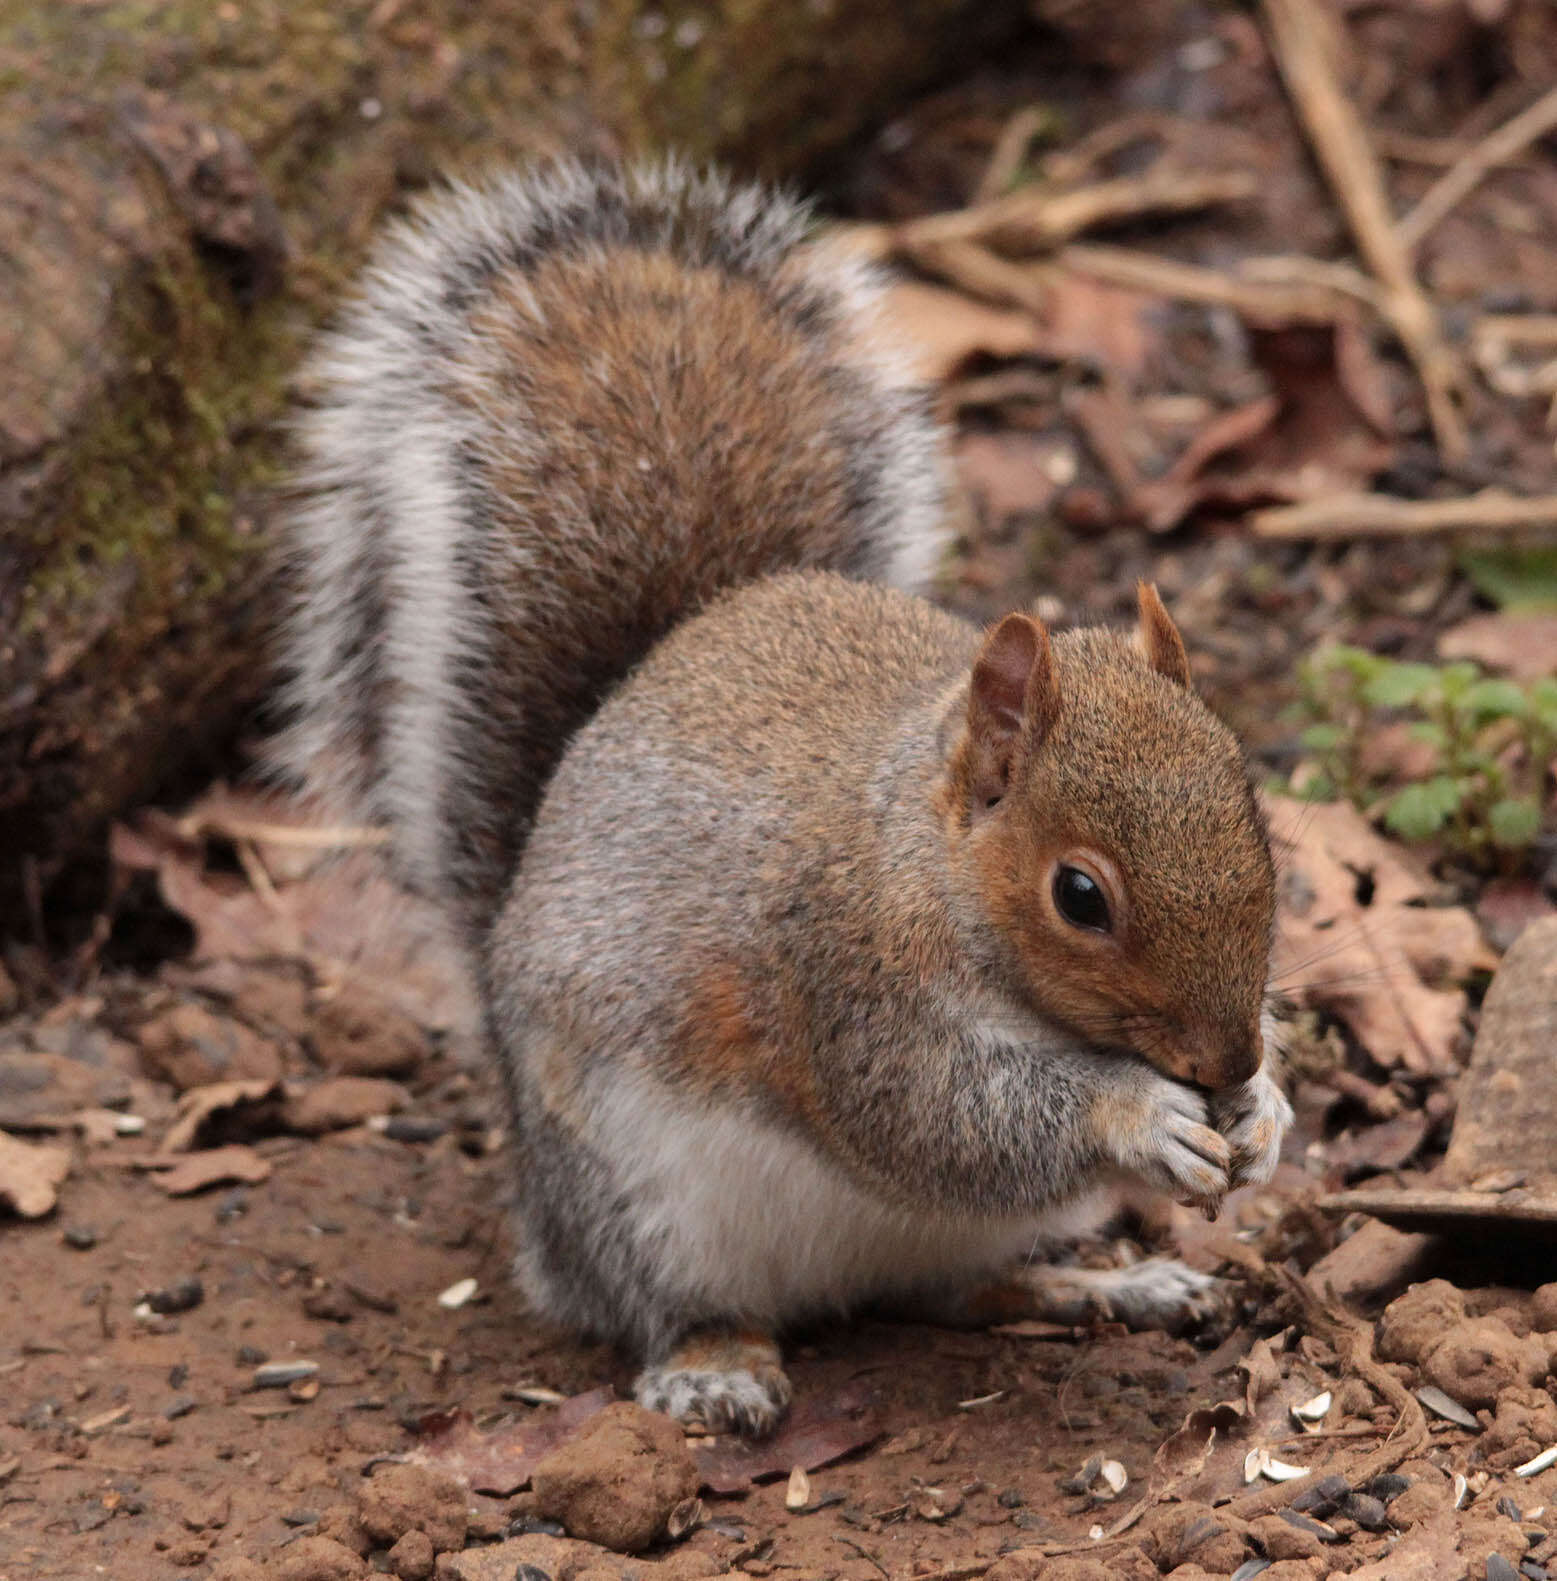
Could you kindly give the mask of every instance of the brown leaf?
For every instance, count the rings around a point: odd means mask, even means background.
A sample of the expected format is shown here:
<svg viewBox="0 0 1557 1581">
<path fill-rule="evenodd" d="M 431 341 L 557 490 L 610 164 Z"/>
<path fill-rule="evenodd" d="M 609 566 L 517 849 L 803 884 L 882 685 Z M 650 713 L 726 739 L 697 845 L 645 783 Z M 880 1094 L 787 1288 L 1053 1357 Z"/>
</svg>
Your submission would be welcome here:
<svg viewBox="0 0 1557 1581">
<path fill-rule="evenodd" d="M 1216 415 L 1202 427 L 1162 477 L 1139 485 L 1128 503 L 1152 531 L 1165 531 L 1177 525 L 1205 496 L 1200 477 L 1216 458 L 1244 447 L 1268 429 L 1282 406 L 1278 398 L 1270 395 Z"/>
<path fill-rule="evenodd" d="M 1218 1443 L 1240 1435 L 1247 1427 L 1247 1412 L 1243 1403 L 1230 1401 L 1207 1407 L 1199 1407 L 1187 1414 L 1179 1429 L 1160 1445 L 1154 1456 L 1154 1467 L 1173 1480 L 1199 1475 Z"/>
<path fill-rule="evenodd" d="M 1426 908 L 1429 882 L 1400 849 L 1380 837 L 1366 819 L 1347 803 L 1313 804 L 1272 796 L 1266 802 L 1282 874 L 1274 980 L 1278 988 L 1301 1003 L 1339 1017 L 1378 1064 L 1427 1074 L 1453 1070 L 1468 1001 L 1461 988 L 1430 986 L 1421 969 L 1430 968 L 1435 983 L 1459 984 L 1487 966 L 1488 956 L 1473 918 L 1459 908 Z"/>
<path fill-rule="evenodd" d="M 163 1152 L 177 1153 L 237 1137 L 272 1134 L 280 1130 L 285 1096 L 281 1083 L 273 1080 L 250 1079 L 215 1083 L 190 1089 L 179 1099 L 173 1123 L 163 1141 Z"/>
<path fill-rule="evenodd" d="M 1047 296 L 1045 351 L 1050 356 L 1105 366 L 1133 384 L 1145 371 L 1156 337 L 1150 323 L 1150 314 L 1162 304 L 1151 296 L 1066 271 L 1050 280 Z"/>
<path fill-rule="evenodd" d="M 1467 659 L 1519 679 L 1533 679 L 1557 674 L 1557 613 L 1490 613 L 1474 616 L 1444 631 L 1437 641 L 1438 656 L 1448 660 Z"/>
<path fill-rule="evenodd" d="M 1245 1407 L 1250 1417 L 1254 1414 L 1261 1400 L 1281 1386 L 1281 1372 L 1275 1358 L 1270 1339 L 1263 1338 L 1256 1341 L 1237 1365 L 1246 1374 Z"/>
<path fill-rule="evenodd" d="M 23 1218 L 38 1218 L 48 1213 L 56 1206 L 58 1189 L 69 1173 L 71 1165 L 70 1151 L 60 1147 L 25 1143 L 0 1132 L 0 1200 Z"/>
<path fill-rule="evenodd" d="M 1040 349 L 1038 328 L 1030 315 L 1022 311 L 993 307 L 951 290 L 910 281 L 894 285 L 888 293 L 885 308 L 888 332 L 908 352 L 918 376 L 928 383 L 940 383 L 954 376 L 964 365 L 977 356 L 1004 359 L 1033 354 Z"/>
<path fill-rule="evenodd" d="M 564 1400 L 555 1410 L 505 1424 L 489 1432 L 478 1431 L 467 1413 L 459 1409 L 423 1419 L 417 1429 L 420 1441 L 407 1455 L 406 1460 L 446 1472 L 476 1491 L 504 1498 L 524 1487 L 535 1464 L 616 1397 L 610 1388 L 602 1388 Z"/>
<path fill-rule="evenodd" d="M 702 1487 L 716 1494 L 739 1493 L 756 1483 L 788 1475 L 795 1465 L 812 1472 L 874 1442 L 885 1430 L 870 1390 L 857 1380 L 832 1395 L 808 1395 L 790 1412 L 774 1435 L 757 1443 L 722 1438 L 696 1451 Z"/>
<path fill-rule="evenodd" d="M 222 1147 L 170 1157 L 154 1157 L 137 1160 L 137 1167 L 151 1170 L 156 1183 L 170 1196 L 190 1195 L 218 1184 L 260 1184 L 272 1174 L 272 1164 L 249 1147 L 241 1144 L 231 1144 Z"/>
</svg>

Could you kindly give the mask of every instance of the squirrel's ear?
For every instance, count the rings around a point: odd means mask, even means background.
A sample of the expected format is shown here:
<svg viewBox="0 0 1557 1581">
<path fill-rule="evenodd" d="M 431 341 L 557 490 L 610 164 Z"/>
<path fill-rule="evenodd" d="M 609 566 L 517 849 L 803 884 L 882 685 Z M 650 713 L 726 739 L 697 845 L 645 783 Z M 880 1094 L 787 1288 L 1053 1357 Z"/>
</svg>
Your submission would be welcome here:
<svg viewBox="0 0 1557 1581">
<path fill-rule="evenodd" d="M 1053 723 L 1058 711 L 1058 690 L 1047 631 L 1040 622 L 1025 614 L 1010 613 L 988 634 L 973 667 L 969 698 L 968 733 L 975 794 L 988 805 L 1004 794 L 1014 758 L 1021 746 L 1035 747 Z"/>
<path fill-rule="evenodd" d="M 1161 600 L 1154 584 L 1142 580 L 1138 584 L 1139 633 L 1142 646 L 1150 666 L 1166 678 L 1192 690 L 1190 665 L 1181 635 Z"/>
</svg>

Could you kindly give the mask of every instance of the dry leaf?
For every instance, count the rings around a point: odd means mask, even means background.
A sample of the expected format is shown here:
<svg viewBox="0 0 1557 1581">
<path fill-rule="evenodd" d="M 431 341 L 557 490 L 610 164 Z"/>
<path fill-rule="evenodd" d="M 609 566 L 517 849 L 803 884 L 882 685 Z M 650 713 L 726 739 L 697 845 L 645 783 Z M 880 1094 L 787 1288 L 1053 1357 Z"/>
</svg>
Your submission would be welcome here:
<svg viewBox="0 0 1557 1581">
<path fill-rule="evenodd" d="M 475 1491 L 505 1498 L 525 1486 L 536 1463 L 615 1398 L 613 1391 L 604 1387 L 563 1401 L 554 1411 L 520 1421 L 506 1423 L 489 1432 L 479 1431 L 463 1409 L 424 1418 L 417 1429 L 420 1442 L 406 1455 L 407 1460 L 449 1473 Z"/>
<path fill-rule="evenodd" d="M 1248 1425 L 1245 1406 L 1238 1402 L 1223 1402 L 1214 1406 L 1197 1408 L 1186 1415 L 1179 1429 L 1160 1445 L 1154 1456 L 1154 1467 L 1175 1480 L 1199 1474 L 1218 1443 L 1241 1435 Z"/>
<path fill-rule="evenodd" d="M 742 1492 L 756 1482 L 788 1475 L 794 1466 L 813 1472 L 875 1441 L 882 1433 L 881 1421 L 869 1391 L 862 1383 L 852 1383 L 832 1396 L 808 1395 L 793 1409 L 773 1436 L 756 1444 L 723 1438 L 698 1449 L 697 1458 L 703 1488 L 718 1495 Z"/>
<path fill-rule="evenodd" d="M 0 1204 L 8 1205 L 15 1213 L 25 1218 L 36 1218 L 48 1214 L 56 1205 L 58 1188 L 70 1172 L 71 1156 L 67 1149 L 43 1144 L 28 1144 L 0 1132 Z"/>
<path fill-rule="evenodd" d="M 1453 1070 L 1468 1001 L 1460 988 L 1430 986 L 1423 973 L 1440 983 L 1457 984 L 1488 965 L 1489 957 L 1473 918 L 1461 908 L 1424 907 L 1429 884 L 1398 847 L 1381 838 L 1363 816 L 1346 803 L 1314 804 L 1271 796 L 1266 803 L 1281 870 L 1275 986 L 1300 1003 L 1339 1017 L 1379 1065 L 1440 1074 Z"/>
<path fill-rule="evenodd" d="M 927 383 L 943 383 L 977 355 L 1003 360 L 1039 352 L 1039 329 L 1026 312 L 986 305 L 958 292 L 916 282 L 902 282 L 889 289 L 885 306 L 886 325 L 892 339 L 908 353 L 918 376 Z"/>
<path fill-rule="evenodd" d="M 1557 674 L 1557 613 L 1491 613 L 1474 616 L 1448 629 L 1438 638 L 1437 655 L 1446 660 L 1469 659 L 1491 670 L 1506 673 L 1518 679 L 1534 679 Z"/>
<path fill-rule="evenodd" d="M 153 1157 L 137 1161 L 137 1166 L 154 1171 L 155 1182 L 170 1196 L 190 1195 L 218 1184 L 260 1184 L 272 1174 L 272 1164 L 250 1148 L 239 1143 L 207 1150 L 181 1154 L 175 1157 Z"/>
<path fill-rule="evenodd" d="M 179 1098 L 173 1123 L 163 1140 L 163 1152 L 176 1153 L 241 1137 L 272 1134 L 280 1129 L 286 1094 L 278 1080 L 249 1079 L 214 1083 L 190 1089 Z"/>
<path fill-rule="evenodd" d="M 1261 1400 L 1279 1387 L 1281 1380 L 1280 1368 L 1275 1359 L 1270 1339 L 1264 1337 L 1254 1342 L 1245 1356 L 1237 1364 L 1238 1369 L 1246 1373 L 1245 1405 L 1250 1417 L 1254 1414 Z"/>
</svg>

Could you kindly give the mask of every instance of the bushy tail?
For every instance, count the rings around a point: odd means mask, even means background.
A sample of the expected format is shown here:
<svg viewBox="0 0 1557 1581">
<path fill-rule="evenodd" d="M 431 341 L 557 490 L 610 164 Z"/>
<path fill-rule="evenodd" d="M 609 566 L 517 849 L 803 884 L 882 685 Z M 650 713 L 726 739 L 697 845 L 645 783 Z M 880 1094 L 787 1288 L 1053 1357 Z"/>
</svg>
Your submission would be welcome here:
<svg viewBox="0 0 1557 1581">
<path fill-rule="evenodd" d="M 388 827 L 398 869 L 412 887 L 451 902 L 469 927 L 483 927 L 501 901 L 546 783 L 571 735 L 664 632 L 720 591 L 773 571 L 814 565 L 916 588 L 931 573 L 943 534 L 943 443 L 924 398 L 881 341 L 873 274 L 805 243 L 806 212 L 786 198 L 669 163 L 596 171 L 569 162 L 435 195 L 391 233 L 313 367 L 316 400 L 302 424 L 304 501 L 290 538 L 295 596 L 286 628 L 286 762 L 338 814 Z"/>
</svg>

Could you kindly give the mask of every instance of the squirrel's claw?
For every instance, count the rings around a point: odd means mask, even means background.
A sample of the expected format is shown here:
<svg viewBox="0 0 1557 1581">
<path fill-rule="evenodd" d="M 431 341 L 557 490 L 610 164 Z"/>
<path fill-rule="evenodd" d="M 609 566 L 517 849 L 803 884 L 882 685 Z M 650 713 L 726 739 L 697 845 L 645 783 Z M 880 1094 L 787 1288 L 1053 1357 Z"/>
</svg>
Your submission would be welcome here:
<svg viewBox="0 0 1557 1581">
<path fill-rule="evenodd" d="M 1229 1141 L 1208 1123 L 1207 1103 L 1196 1091 L 1153 1072 L 1144 1076 L 1131 1104 L 1119 1105 L 1112 1118 L 1117 1129 L 1110 1138 L 1110 1151 L 1123 1167 L 1176 1200 L 1193 1204 L 1221 1200 L 1228 1189 L 1233 1156 Z"/>
<path fill-rule="evenodd" d="M 1267 1061 L 1251 1080 L 1225 1096 L 1212 1100 L 1212 1114 L 1219 1130 L 1226 1139 L 1231 1151 L 1231 1185 L 1257 1184 L 1270 1179 L 1277 1165 L 1283 1138 L 1294 1114 Z"/>
</svg>

